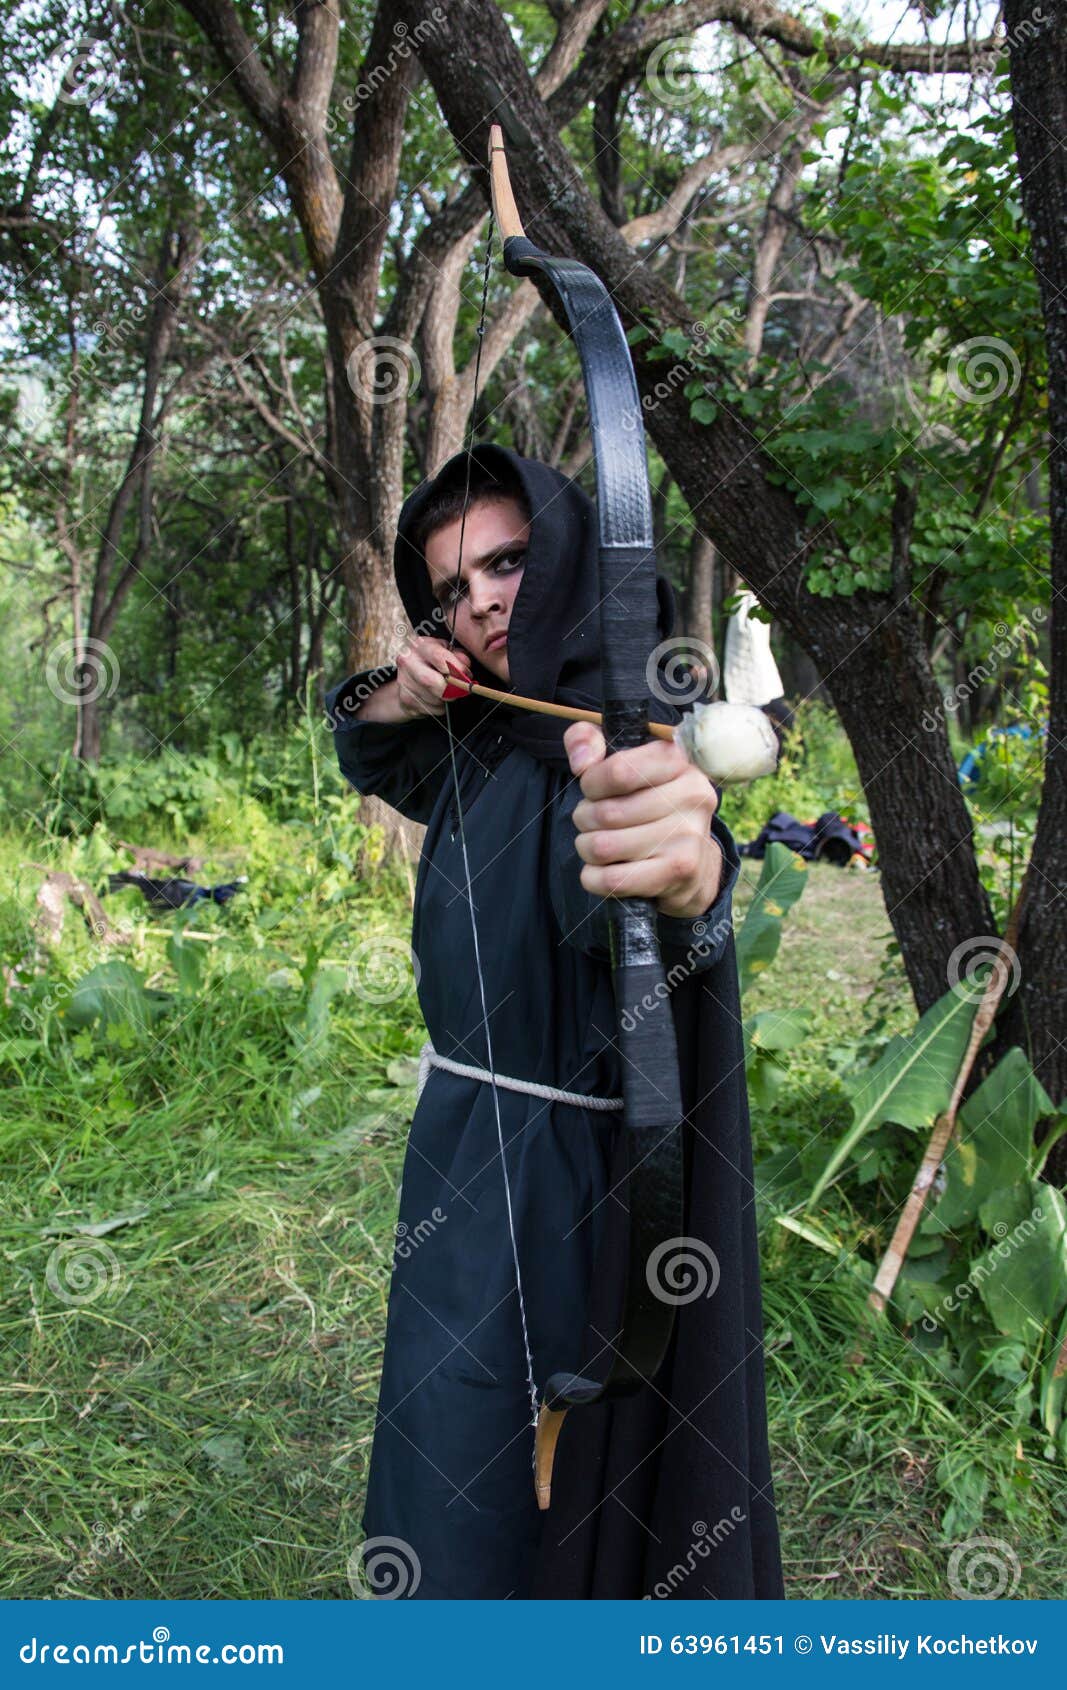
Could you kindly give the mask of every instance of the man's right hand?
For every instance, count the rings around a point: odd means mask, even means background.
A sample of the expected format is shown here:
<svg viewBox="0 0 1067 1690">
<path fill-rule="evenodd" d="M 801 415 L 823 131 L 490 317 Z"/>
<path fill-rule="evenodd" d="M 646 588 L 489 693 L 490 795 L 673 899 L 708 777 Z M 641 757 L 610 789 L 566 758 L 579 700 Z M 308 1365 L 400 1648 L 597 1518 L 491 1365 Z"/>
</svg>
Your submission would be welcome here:
<svg viewBox="0 0 1067 1690">
<path fill-rule="evenodd" d="M 448 676 L 448 662 L 455 664 L 471 679 L 469 656 L 461 648 L 436 637 L 412 634 L 396 656 L 397 678 L 374 691 L 359 709 L 358 719 L 385 722 L 401 722 L 428 715 L 441 717 L 446 709 L 443 696 Z"/>
</svg>

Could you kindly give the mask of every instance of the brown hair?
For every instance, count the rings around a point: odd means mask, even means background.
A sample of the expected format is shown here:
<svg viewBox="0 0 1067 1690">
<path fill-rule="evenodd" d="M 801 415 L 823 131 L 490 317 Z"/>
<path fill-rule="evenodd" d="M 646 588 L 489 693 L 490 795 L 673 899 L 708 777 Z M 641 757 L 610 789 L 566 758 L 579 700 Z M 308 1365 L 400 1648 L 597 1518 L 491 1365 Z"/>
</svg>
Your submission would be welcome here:
<svg viewBox="0 0 1067 1690">
<path fill-rule="evenodd" d="M 466 464 L 461 460 L 458 475 L 454 476 L 432 496 L 409 537 L 414 548 L 423 554 L 430 536 L 443 526 L 461 517 L 467 500 Z M 470 464 L 469 509 L 476 504 L 514 499 L 522 507 L 527 523 L 531 520 L 529 502 L 518 477 L 495 473 L 472 459 Z"/>
</svg>

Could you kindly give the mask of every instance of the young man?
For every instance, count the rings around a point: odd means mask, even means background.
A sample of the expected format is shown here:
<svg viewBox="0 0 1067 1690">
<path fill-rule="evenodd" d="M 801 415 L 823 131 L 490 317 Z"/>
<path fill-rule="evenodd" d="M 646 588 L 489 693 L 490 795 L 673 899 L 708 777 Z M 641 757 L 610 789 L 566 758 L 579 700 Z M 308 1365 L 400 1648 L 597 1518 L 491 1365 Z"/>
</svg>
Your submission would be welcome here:
<svg viewBox="0 0 1067 1690">
<path fill-rule="evenodd" d="M 530 696 L 596 707 L 600 701 L 595 512 L 584 492 L 557 472 L 496 446 L 456 458 L 406 501 L 394 554 L 397 585 L 415 632 L 393 666 L 351 677 L 327 697 L 341 768 L 352 784 L 427 826 L 412 924 L 421 1006 L 433 1047 L 432 1068 L 411 1124 L 397 1230 L 419 1243 L 395 1259 L 365 1518 L 367 1575 L 372 1578 L 374 1540 L 390 1539 L 411 1568 L 406 1594 L 431 1598 L 782 1596 L 777 1530 L 768 1463 L 752 1170 L 730 905 L 740 860 L 710 783 L 673 744 L 657 741 L 608 759 L 599 728 L 520 713 L 473 697 L 451 706 L 452 744 L 443 724 L 446 659 L 461 660 L 474 679 Z M 619 1068 L 604 900 L 627 892 L 656 900 L 661 951 L 670 977 L 685 1108 L 686 1234 L 674 1243 L 704 1277 L 696 1295 L 677 1296 L 676 1332 L 661 1373 L 632 1397 L 572 1411 L 559 1438 L 550 1511 L 538 1513 L 532 1481 L 532 1402 L 552 1371 L 590 1371 L 609 1344 L 627 1235 L 617 1176 Z M 659 720 L 678 720 L 662 671 L 650 707 Z M 672 631 L 671 589 L 659 583 L 660 639 Z"/>
</svg>

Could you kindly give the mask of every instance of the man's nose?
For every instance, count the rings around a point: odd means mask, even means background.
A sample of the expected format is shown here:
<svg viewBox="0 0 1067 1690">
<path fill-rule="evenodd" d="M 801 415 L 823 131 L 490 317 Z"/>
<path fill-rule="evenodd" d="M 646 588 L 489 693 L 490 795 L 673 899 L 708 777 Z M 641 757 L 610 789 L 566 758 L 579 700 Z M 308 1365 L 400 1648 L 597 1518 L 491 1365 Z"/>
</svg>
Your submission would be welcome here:
<svg viewBox="0 0 1067 1690">
<path fill-rule="evenodd" d="M 503 600 L 498 583 L 491 577 L 479 571 L 474 576 L 469 584 L 468 593 L 468 601 L 472 616 L 484 616 L 502 608 Z"/>
</svg>

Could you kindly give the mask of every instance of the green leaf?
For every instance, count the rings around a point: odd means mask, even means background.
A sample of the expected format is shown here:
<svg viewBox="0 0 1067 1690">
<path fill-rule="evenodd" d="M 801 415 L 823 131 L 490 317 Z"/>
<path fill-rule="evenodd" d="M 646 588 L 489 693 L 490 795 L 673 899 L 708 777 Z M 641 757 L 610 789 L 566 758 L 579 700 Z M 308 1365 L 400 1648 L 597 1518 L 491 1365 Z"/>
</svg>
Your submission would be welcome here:
<svg viewBox="0 0 1067 1690">
<path fill-rule="evenodd" d="M 788 1215 L 781 1214 L 775 1216 L 776 1223 L 827 1253 L 836 1257 L 843 1247 L 841 1243 L 833 1241 L 807 1223 L 803 1223 Z"/>
<path fill-rule="evenodd" d="M 773 1104 L 785 1077 L 785 1071 L 773 1057 L 756 1054 L 750 1061 L 746 1069 L 746 1087 L 750 1101 L 757 1109 L 769 1109 Z"/>
<path fill-rule="evenodd" d="M 847 1085 L 854 1111 L 853 1122 L 834 1150 L 812 1192 L 809 1203 L 813 1205 L 867 1133 L 888 1119 L 907 1127 L 927 1127 L 947 1107 L 977 1009 L 977 1004 L 952 989 L 927 1010 L 911 1034 L 894 1036 L 875 1063 L 863 1073 L 848 1080 Z"/>
<path fill-rule="evenodd" d="M 780 941 L 782 919 L 799 897 L 807 883 L 807 863 L 781 843 L 776 842 L 767 848 L 758 886 L 735 941 L 741 992 L 745 992 L 755 976 L 764 971 L 775 958 Z"/>
<path fill-rule="evenodd" d="M 961 1136 L 958 1144 L 950 1147 L 945 1159 L 946 1187 L 928 1221 L 928 1230 L 954 1230 L 975 1219 L 982 1204 L 997 1190 L 1026 1181 L 1034 1170 L 1035 1155 L 1033 1137 L 1036 1120 L 1054 1112 L 1054 1106 L 1034 1073 L 1024 1051 L 1013 1046 L 963 1106 L 960 1115 Z"/>
<path fill-rule="evenodd" d="M 118 960 L 96 965 L 74 987 L 65 1012 L 67 1025 L 77 1028 L 88 1028 L 98 1021 L 105 1025 L 124 1022 L 141 1030 L 148 1029 L 173 1002 L 172 995 L 146 988 L 140 975 L 126 962 Z"/>
<path fill-rule="evenodd" d="M 973 1264 L 969 1277 L 978 1287 L 983 1301 L 1001 1333 L 1033 1344 L 1067 1304 L 1067 1203 L 1058 1189 L 1037 1181 L 1029 1182 L 1030 1211 L 1009 1228 L 1007 1222 L 999 1221 L 993 1229 L 1006 1228 L 996 1244 Z"/>
<path fill-rule="evenodd" d="M 215 1470 L 225 1477 L 241 1477 L 247 1472 L 244 1440 L 237 1433 L 221 1433 L 202 1442 L 200 1446 L 201 1451 Z"/>
<path fill-rule="evenodd" d="M 192 995 L 199 991 L 204 961 L 204 952 L 196 941 L 187 939 L 179 925 L 168 938 L 166 949 L 168 959 L 174 969 L 181 992 Z"/>
<path fill-rule="evenodd" d="M 806 1011 L 783 1011 L 768 1009 L 752 1016 L 747 1023 L 749 1037 L 765 1050 L 772 1051 L 789 1050 L 802 1043 L 809 1030 L 809 1017 Z"/>
<path fill-rule="evenodd" d="M 1050 1437 L 1055 1437 L 1064 1419 L 1065 1402 L 1067 1398 L 1067 1313 L 1055 1337 L 1041 1377 L 1040 1396 L 1040 1410 L 1042 1422 Z"/>
</svg>

